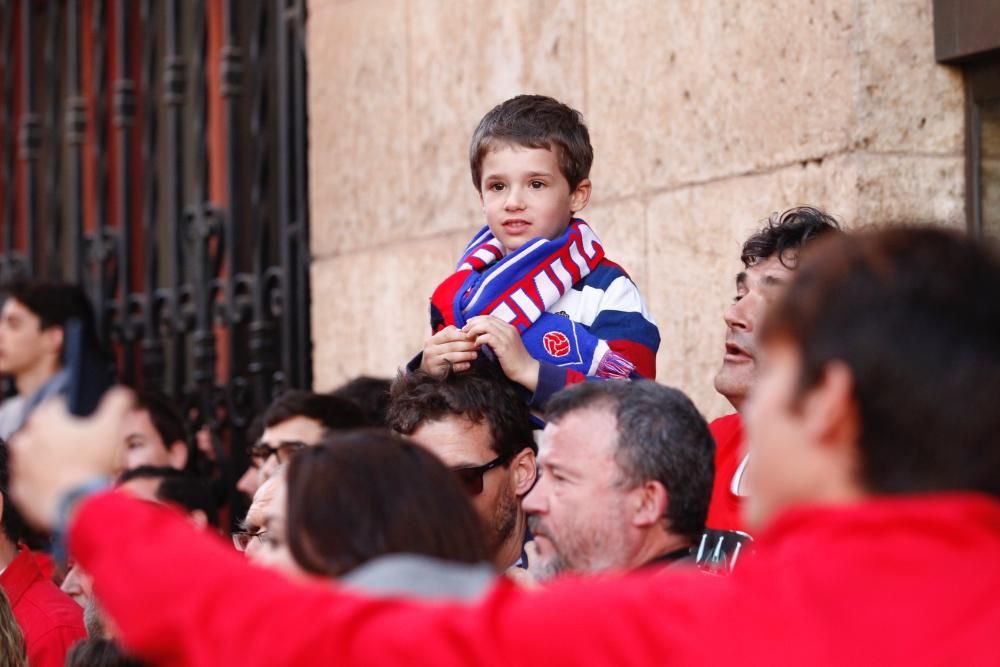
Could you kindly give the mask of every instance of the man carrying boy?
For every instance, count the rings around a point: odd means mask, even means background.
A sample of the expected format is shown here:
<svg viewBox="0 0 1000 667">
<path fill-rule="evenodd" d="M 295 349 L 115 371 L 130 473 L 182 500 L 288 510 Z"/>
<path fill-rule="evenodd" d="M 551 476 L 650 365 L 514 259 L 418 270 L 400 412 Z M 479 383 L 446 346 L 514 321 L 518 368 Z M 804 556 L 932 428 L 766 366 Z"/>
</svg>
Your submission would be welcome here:
<svg viewBox="0 0 1000 667">
<path fill-rule="evenodd" d="M 538 408 L 556 390 L 590 376 L 608 378 L 655 377 L 655 356 L 661 338 L 635 285 L 623 269 L 606 258 L 602 244 L 586 222 L 574 216 L 587 205 L 591 192 L 589 173 L 593 157 L 589 134 L 577 111 L 549 97 L 522 94 L 497 106 L 482 119 L 469 145 L 472 179 L 479 193 L 487 224 L 466 247 L 456 272 L 441 283 L 431 298 L 432 337 L 425 344 L 418 367 L 433 375 L 468 369 L 483 347 L 496 358 L 509 378 L 534 393 L 531 404 Z"/>
</svg>

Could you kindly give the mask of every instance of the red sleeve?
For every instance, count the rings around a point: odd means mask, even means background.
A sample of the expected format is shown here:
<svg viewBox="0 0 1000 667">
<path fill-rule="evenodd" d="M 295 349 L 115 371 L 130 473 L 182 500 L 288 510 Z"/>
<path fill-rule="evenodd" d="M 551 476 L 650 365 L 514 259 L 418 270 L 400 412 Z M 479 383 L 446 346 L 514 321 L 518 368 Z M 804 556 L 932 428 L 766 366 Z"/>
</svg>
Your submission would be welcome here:
<svg viewBox="0 0 1000 667">
<path fill-rule="evenodd" d="M 705 617 L 704 587 L 716 582 L 697 574 L 566 582 L 540 594 L 525 592 L 508 583 L 500 584 L 481 604 L 466 608 L 453 603 L 426 604 L 364 598 L 337 590 L 330 582 L 302 585 L 253 566 L 216 537 L 197 531 L 173 511 L 115 493 L 104 493 L 83 502 L 72 524 L 70 544 L 73 555 L 94 578 L 96 594 L 119 628 L 124 646 L 139 657 L 163 665 L 369 665 L 427 664 L 442 667 L 465 665 L 601 665 L 626 663 L 681 664 L 694 656 L 706 640 L 694 623 L 711 629 L 718 618 Z"/>
<path fill-rule="evenodd" d="M 53 628 L 40 637 L 34 637 L 28 651 L 28 664 L 32 667 L 61 667 L 65 665 L 67 653 L 75 643 L 86 638 L 86 633 L 82 626 L 72 627 L 62 625 Z"/>
</svg>

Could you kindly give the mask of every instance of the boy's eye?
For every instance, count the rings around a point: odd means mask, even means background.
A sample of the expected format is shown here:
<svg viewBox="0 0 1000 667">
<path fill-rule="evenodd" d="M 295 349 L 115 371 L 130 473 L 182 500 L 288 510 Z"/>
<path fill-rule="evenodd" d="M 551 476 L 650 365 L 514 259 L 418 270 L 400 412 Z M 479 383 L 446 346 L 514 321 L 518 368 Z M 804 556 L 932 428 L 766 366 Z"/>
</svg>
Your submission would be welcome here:
<svg viewBox="0 0 1000 667">
<path fill-rule="evenodd" d="M 488 186 L 488 189 L 494 192 L 499 192 L 503 190 L 505 186 L 501 183 L 493 183 Z"/>
<path fill-rule="evenodd" d="M 534 189 L 540 189 L 544 187 L 546 185 L 541 181 L 536 180 L 529 183 L 530 187 Z"/>
</svg>

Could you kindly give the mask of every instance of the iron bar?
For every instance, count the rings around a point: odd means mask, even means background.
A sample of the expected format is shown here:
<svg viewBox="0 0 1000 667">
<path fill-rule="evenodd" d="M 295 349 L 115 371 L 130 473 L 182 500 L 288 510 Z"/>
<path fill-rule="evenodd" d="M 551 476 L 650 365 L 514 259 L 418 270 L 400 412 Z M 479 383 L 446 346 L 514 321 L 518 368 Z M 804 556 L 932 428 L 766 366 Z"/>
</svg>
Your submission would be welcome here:
<svg viewBox="0 0 1000 667">
<path fill-rule="evenodd" d="M 35 7 L 34 3 L 23 3 L 21 9 L 21 61 L 22 69 L 21 92 L 22 110 L 19 141 L 19 156 L 22 163 L 22 212 L 25 229 L 25 244 L 24 257 L 26 273 L 32 275 L 39 263 L 38 230 L 37 161 L 40 142 L 40 121 L 35 111 L 35 67 L 33 28 Z"/>
<path fill-rule="evenodd" d="M 117 143 L 116 182 L 114 190 L 117 197 L 118 221 L 117 241 L 118 295 L 116 302 L 117 328 L 126 352 L 123 356 L 122 374 L 127 383 L 135 383 L 134 359 L 131 350 L 137 334 L 131 310 L 133 287 L 131 264 L 132 249 L 133 203 L 131 183 L 133 161 L 132 156 L 132 135 L 134 131 L 135 103 L 135 87 L 131 72 L 131 31 L 132 0 L 116 0 L 115 19 L 116 78 L 113 84 L 113 120 Z"/>
<path fill-rule="evenodd" d="M 48 85 L 48 109 L 44 134 L 47 146 L 46 157 L 46 175 L 44 228 L 45 232 L 45 273 L 56 279 L 65 279 L 61 253 L 64 224 L 63 217 L 63 159 L 61 126 L 63 115 L 63 69 L 60 63 L 59 50 L 61 42 L 61 30 L 62 2 L 51 2 L 49 6 L 44 54 L 46 78 Z"/>
<path fill-rule="evenodd" d="M 141 154 L 142 184 L 143 294 L 141 355 L 143 384 L 165 390 L 165 366 L 164 347 L 160 329 L 161 301 L 158 290 L 160 269 L 158 234 L 159 212 L 158 163 L 157 159 L 158 137 L 157 95 L 155 89 L 157 67 L 159 23 L 153 7 L 153 0 L 142 0 L 140 7 L 140 19 L 141 33 L 144 37 L 141 58 L 141 104 L 142 131 Z"/>
<path fill-rule="evenodd" d="M 15 4 L 8 0 L 1 5 L 3 12 L 0 40 L 0 71 L 3 75 L 2 96 L 0 103 L 0 126 L 4 134 L 0 138 L 0 149 L 3 153 L 0 163 L 0 185 L 3 189 L 3 210 L 0 219 L 2 226 L 3 250 L 3 260 L 0 269 L 0 278 L 6 282 L 17 270 L 17 259 L 15 245 L 16 208 L 15 203 L 14 94 L 14 80 L 15 66 L 13 58 L 15 11 Z"/>
<path fill-rule="evenodd" d="M 114 256 L 114 235 L 107 223 L 108 205 L 108 168 L 107 159 L 108 129 L 106 101 L 107 57 L 106 28 L 106 0 L 94 0 L 91 10 L 91 29 L 93 37 L 93 76 L 92 80 L 94 104 L 95 139 L 91 148 L 92 167 L 94 175 L 94 230 L 89 240 L 90 252 L 88 258 L 93 285 L 91 290 L 98 332 L 102 340 L 110 340 L 109 297 L 115 281 L 109 264 Z"/>
<path fill-rule="evenodd" d="M 184 216 L 182 206 L 184 199 L 184 165 L 183 161 L 185 101 L 186 93 L 186 61 L 182 53 L 181 0 L 166 0 L 165 13 L 166 51 L 163 78 L 166 134 L 164 147 L 166 192 L 163 214 L 167 225 L 168 260 L 166 282 L 168 286 L 166 293 L 169 316 L 171 347 L 169 394 L 179 396 L 183 390 L 186 364 L 186 323 L 182 305 L 185 292 L 182 265 L 184 254 Z"/>
<path fill-rule="evenodd" d="M 67 80 L 67 95 L 65 125 L 65 138 L 68 164 L 65 193 L 68 222 L 69 266 L 65 274 L 77 284 L 83 284 L 85 267 L 83 233 L 83 155 L 86 132 L 86 101 L 83 95 L 81 83 L 80 15 L 78 2 L 67 2 L 65 75 Z"/>
</svg>

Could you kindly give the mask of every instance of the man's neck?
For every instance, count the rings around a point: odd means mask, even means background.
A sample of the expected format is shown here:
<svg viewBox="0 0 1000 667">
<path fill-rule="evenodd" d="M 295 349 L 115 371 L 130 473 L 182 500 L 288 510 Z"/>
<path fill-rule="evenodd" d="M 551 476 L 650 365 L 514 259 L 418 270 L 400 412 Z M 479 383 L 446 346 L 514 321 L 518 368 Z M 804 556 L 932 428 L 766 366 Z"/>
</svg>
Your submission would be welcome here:
<svg viewBox="0 0 1000 667">
<path fill-rule="evenodd" d="M 691 541 L 687 537 L 666 532 L 660 528 L 649 534 L 646 539 L 642 541 L 631 557 L 626 569 L 633 569 L 641 567 L 660 557 L 683 548 L 691 546 Z"/>
<path fill-rule="evenodd" d="M 5 570 L 15 558 L 17 555 L 17 546 L 13 543 L 4 535 L 0 532 L 0 571 Z"/>
<path fill-rule="evenodd" d="M 502 572 L 513 566 L 519 559 L 523 553 L 524 538 L 526 526 L 526 515 L 522 510 L 518 509 L 515 525 L 515 527 L 511 534 L 499 547 L 494 555 L 493 562 L 497 571 Z"/>
<path fill-rule="evenodd" d="M 55 361 L 42 360 L 31 368 L 24 371 L 16 376 L 15 381 L 18 393 L 22 398 L 28 398 L 33 395 L 58 372 L 59 368 L 58 363 Z"/>
</svg>

